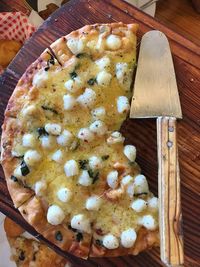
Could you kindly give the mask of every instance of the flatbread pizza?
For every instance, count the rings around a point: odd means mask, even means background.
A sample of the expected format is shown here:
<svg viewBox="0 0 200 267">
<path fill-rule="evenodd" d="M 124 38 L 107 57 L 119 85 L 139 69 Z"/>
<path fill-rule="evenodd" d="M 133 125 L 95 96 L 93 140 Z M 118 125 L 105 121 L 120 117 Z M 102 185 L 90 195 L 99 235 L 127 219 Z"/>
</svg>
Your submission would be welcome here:
<svg viewBox="0 0 200 267">
<path fill-rule="evenodd" d="M 62 249 L 82 258 L 104 256 L 116 256 L 128 254 L 137 254 L 141 251 L 158 244 L 158 201 L 149 190 L 147 181 L 136 161 L 136 149 L 134 145 L 124 143 L 125 139 L 120 131 L 120 127 L 127 117 L 130 108 L 130 104 L 132 76 L 136 61 L 136 34 L 138 25 L 134 24 L 113 23 L 89 25 L 60 38 L 44 51 L 41 55 L 27 70 L 19 81 L 9 101 L 5 114 L 2 137 L 2 165 L 4 170 L 9 191 L 15 206 L 26 220 L 41 234 Z"/>
</svg>

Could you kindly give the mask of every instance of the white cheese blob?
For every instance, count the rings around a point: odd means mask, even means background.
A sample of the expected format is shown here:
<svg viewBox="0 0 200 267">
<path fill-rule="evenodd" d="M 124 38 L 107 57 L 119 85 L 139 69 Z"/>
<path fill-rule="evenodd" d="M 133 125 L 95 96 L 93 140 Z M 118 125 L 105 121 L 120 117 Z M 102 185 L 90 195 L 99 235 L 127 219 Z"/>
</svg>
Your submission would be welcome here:
<svg viewBox="0 0 200 267">
<path fill-rule="evenodd" d="M 142 224 L 146 229 L 151 230 L 155 230 L 157 226 L 157 224 L 155 220 L 152 215 L 146 215 L 142 217 Z"/>
<path fill-rule="evenodd" d="M 102 202 L 102 199 L 98 196 L 94 196 L 96 195 L 89 197 L 86 202 L 86 209 L 89 210 L 94 211 L 98 211 Z"/>
<path fill-rule="evenodd" d="M 78 179 L 78 183 L 83 186 L 90 186 L 92 183 L 92 179 L 89 175 L 88 171 L 87 170 L 83 170 L 81 174 Z"/>
<path fill-rule="evenodd" d="M 131 248 L 134 244 L 137 238 L 137 235 L 134 229 L 132 228 L 130 228 L 122 232 L 121 237 L 121 243 L 123 247 L 127 248 Z"/>
<path fill-rule="evenodd" d="M 157 197 L 153 197 L 149 199 L 148 202 L 148 208 L 150 208 L 152 210 L 158 210 L 158 198 Z"/>
<path fill-rule="evenodd" d="M 64 110 L 71 110 L 75 107 L 76 103 L 76 100 L 72 95 L 68 94 L 66 95 L 64 95 L 63 98 Z"/>
<path fill-rule="evenodd" d="M 141 212 L 145 210 L 147 206 L 147 204 L 145 200 L 141 199 L 137 199 L 135 200 L 131 203 L 131 207 L 134 211 L 139 212 Z"/>
<path fill-rule="evenodd" d="M 123 151 L 125 156 L 132 162 L 134 162 L 136 158 L 136 147 L 132 145 L 127 145 L 125 146 Z"/>
<path fill-rule="evenodd" d="M 32 166 L 34 165 L 41 160 L 41 155 L 35 150 L 29 150 L 25 153 L 24 157 L 24 161 L 25 161 L 27 165 Z"/>
<path fill-rule="evenodd" d="M 118 183 L 118 173 L 115 169 L 115 171 L 112 171 L 108 173 L 107 178 L 107 183 L 109 186 L 110 187 L 113 189 L 115 189 L 117 187 Z"/>
<path fill-rule="evenodd" d="M 85 142 L 90 142 L 94 140 L 94 136 L 93 132 L 92 132 L 87 128 L 81 128 L 78 133 L 77 137 L 81 140 Z"/>
<path fill-rule="evenodd" d="M 64 85 L 67 90 L 71 93 L 75 93 L 83 86 L 83 82 L 80 77 L 75 77 L 74 79 L 70 79 L 67 81 L 66 81 Z"/>
<path fill-rule="evenodd" d="M 47 220 L 50 224 L 55 225 L 61 224 L 65 217 L 64 211 L 57 205 L 52 205 L 48 208 L 47 215 Z"/>
<path fill-rule="evenodd" d="M 72 195 L 72 193 L 70 189 L 66 188 L 62 188 L 58 190 L 57 195 L 58 199 L 62 202 L 66 203 L 67 202 L 71 199 Z"/>
<path fill-rule="evenodd" d="M 62 163 L 64 159 L 63 156 L 63 154 L 61 150 L 58 150 L 54 152 L 51 158 L 53 158 L 51 159 L 58 163 Z"/>
<path fill-rule="evenodd" d="M 37 196 L 41 196 L 47 188 L 47 185 L 45 181 L 37 181 L 34 186 L 35 193 Z"/>
<path fill-rule="evenodd" d="M 99 157 L 93 156 L 89 158 L 89 167 L 93 170 L 101 169 L 103 167 L 102 164 L 102 159 Z"/>
<path fill-rule="evenodd" d="M 134 183 L 130 183 L 132 184 L 129 184 L 126 190 L 126 192 L 130 198 L 133 198 L 135 190 L 135 186 Z"/>
<path fill-rule="evenodd" d="M 100 70 L 103 70 L 109 68 L 111 63 L 110 64 L 110 59 L 108 57 L 104 57 L 95 61 L 96 65 L 98 66 Z"/>
<path fill-rule="evenodd" d="M 34 147 L 36 143 L 36 139 L 34 135 L 29 133 L 25 134 L 24 134 L 22 138 L 22 145 L 26 147 L 30 147 L 32 148 Z"/>
<path fill-rule="evenodd" d="M 40 69 L 40 70 L 36 72 L 36 73 L 33 77 L 32 85 L 38 88 L 44 86 L 49 77 L 49 72 L 46 71 L 42 69 Z"/>
<path fill-rule="evenodd" d="M 107 143 L 110 145 L 118 143 L 123 143 L 125 139 L 120 132 L 116 131 L 113 132 L 113 134 L 112 132 L 109 138 L 108 136 Z"/>
<path fill-rule="evenodd" d="M 116 50 L 120 48 L 122 44 L 122 42 L 119 36 L 112 34 L 108 36 L 106 40 L 106 44 L 108 48 L 112 50 Z"/>
<path fill-rule="evenodd" d="M 120 84 L 123 84 L 127 75 L 128 75 L 128 64 L 126 63 L 117 63 L 116 66 L 116 76 Z"/>
<path fill-rule="evenodd" d="M 130 106 L 128 98 L 125 96 L 119 96 L 117 100 L 117 109 L 120 114 L 122 113 L 126 113 L 130 110 Z"/>
<path fill-rule="evenodd" d="M 103 70 L 104 71 L 99 72 L 96 79 L 98 84 L 98 85 L 103 86 L 108 86 L 110 84 L 112 77 L 113 76 L 109 73 Z"/>
<path fill-rule="evenodd" d="M 73 136 L 71 132 L 67 130 L 63 130 L 62 134 L 57 137 L 57 143 L 62 146 L 68 146 L 72 143 L 73 137 Z"/>
<path fill-rule="evenodd" d="M 46 149 L 50 149 L 54 146 L 55 142 L 55 141 L 53 136 L 41 136 L 40 138 L 41 146 Z"/>
<path fill-rule="evenodd" d="M 126 186 L 132 182 L 133 180 L 133 176 L 129 175 L 127 175 L 123 177 L 121 181 L 121 185 Z"/>
<path fill-rule="evenodd" d="M 89 128 L 91 132 L 92 132 L 100 136 L 103 136 L 107 131 L 108 130 L 106 125 L 105 124 L 105 123 L 100 120 L 97 120 L 95 121 L 91 124 Z"/>
<path fill-rule="evenodd" d="M 71 227 L 78 230 L 78 231 L 85 232 L 89 234 L 91 233 L 91 225 L 89 220 L 86 216 L 82 214 L 80 214 L 73 216 L 73 218 L 71 220 Z"/>
<path fill-rule="evenodd" d="M 45 126 L 46 133 L 47 132 L 50 134 L 55 135 L 59 135 L 61 132 L 61 126 L 59 124 L 53 123 L 47 123 Z"/>
<path fill-rule="evenodd" d="M 103 239 L 103 243 L 104 247 L 106 247 L 108 249 L 115 249 L 119 247 L 119 242 L 117 238 L 116 236 L 115 238 L 115 236 L 111 234 L 108 234 L 104 236 Z"/>
<path fill-rule="evenodd" d="M 24 177 L 23 176 L 21 170 L 21 166 L 20 165 L 16 167 L 13 173 L 13 175 L 18 178 Z"/>
<path fill-rule="evenodd" d="M 74 160 L 70 160 L 66 162 L 64 166 L 64 170 L 67 177 L 69 177 L 73 176 L 78 175 L 79 171 L 79 167 L 77 162 Z"/>
<path fill-rule="evenodd" d="M 136 194 L 147 193 L 149 192 L 149 189 L 147 181 L 145 176 L 140 174 L 141 175 L 137 175 L 135 178 L 134 182 L 135 188 L 135 192 Z"/>
<path fill-rule="evenodd" d="M 77 98 L 77 102 L 82 106 L 84 107 L 91 108 L 94 104 L 96 100 L 96 95 L 95 91 L 90 88 L 86 88 L 83 94 L 82 94 Z"/>
<path fill-rule="evenodd" d="M 103 107 L 100 107 L 93 109 L 91 112 L 92 115 L 95 120 L 98 119 L 104 119 L 106 114 L 105 108 Z"/>
<path fill-rule="evenodd" d="M 73 54 L 77 55 L 77 54 L 82 52 L 84 49 L 84 44 L 83 40 L 76 38 L 71 38 L 67 41 L 67 45 L 69 49 L 70 49 Z"/>
</svg>

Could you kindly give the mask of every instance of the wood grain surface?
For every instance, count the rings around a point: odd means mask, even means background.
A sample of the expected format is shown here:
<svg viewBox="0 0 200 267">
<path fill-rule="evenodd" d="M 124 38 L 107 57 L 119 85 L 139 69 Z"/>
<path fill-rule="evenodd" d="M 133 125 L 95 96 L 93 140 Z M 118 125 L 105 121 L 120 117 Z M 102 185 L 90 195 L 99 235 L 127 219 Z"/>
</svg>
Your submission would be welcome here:
<svg viewBox="0 0 200 267">
<path fill-rule="evenodd" d="M 26 69 L 40 54 L 48 45 L 61 36 L 81 27 L 86 24 L 120 21 L 127 23 L 137 22 L 140 27 L 138 34 L 138 40 L 147 30 L 156 29 L 163 31 L 168 36 L 173 53 L 173 57 L 183 114 L 183 120 L 179 121 L 177 126 L 178 130 L 178 141 L 180 168 L 181 186 L 182 195 L 181 193 L 183 219 L 184 240 L 185 248 L 185 267 L 196 267 L 200 266 L 200 222 L 199 224 L 200 206 L 200 95 L 199 91 L 200 85 L 200 47 L 180 36 L 148 16 L 124 2 L 119 0 L 98 0 L 94 1 L 84 0 L 74 0 L 64 6 L 50 17 L 24 46 L 18 55 L 0 79 L 0 122 L 3 122 L 3 114 L 8 100 L 18 80 Z M 138 152 L 137 161 L 140 165 L 149 182 L 151 190 L 157 195 L 157 172 L 156 131 L 156 124 L 155 120 L 129 120 L 123 124 L 122 131 L 126 137 L 127 142 L 136 145 Z M 114 258 L 91 259 L 87 261 L 81 260 L 71 256 L 69 257 L 75 266 L 93 266 L 106 267 L 110 266 L 123 267 L 156 267 L 163 266 L 159 260 L 159 249 L 153 249 L 136 257 L 130 256 Z M 0 170 L 0 210 L 10 217 L 13 218 L 35 235 L 37 234 L 22 218 L 14 208 L 8 193 L 2 170 Z M 59 249 L 54 247 L 60 253 L 62 253 Z"/>
</svg>

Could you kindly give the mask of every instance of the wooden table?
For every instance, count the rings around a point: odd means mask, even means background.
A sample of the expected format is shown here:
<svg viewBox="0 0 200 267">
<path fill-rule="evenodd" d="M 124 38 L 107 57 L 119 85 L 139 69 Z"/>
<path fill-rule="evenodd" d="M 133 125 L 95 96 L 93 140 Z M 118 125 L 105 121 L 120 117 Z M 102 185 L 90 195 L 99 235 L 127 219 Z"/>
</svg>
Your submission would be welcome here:
<svg viewBox="0 0 200 267">
<path fill-rule="evenodd" d="M 140 28 L 138 34 L 139 40 L 146 31 L 153 29 L 158 29 L 164 32 L 168 36 L 173 55 L 184 119 L 178 123 L 178 131 L 179 137 L 178 141 L 180 160 L 182 195 L 183 219 L 183 225 L 185 240 L 185 267 L 195 267 L 200 266 L 200 225 L 198 216 L 200 204 L 200 152 L 200 96 L 199 92 L 200 84 L 200 61 L 199 63 L 200 49 L 198 46 L 167 28 L 152 18 L 120 0 L 100 0 L 96 1 L 86 0 L 74 0 L 55 13 L 43 25 L 39 30 L 26 44 L 14 61 L 9 67 L 0 80 L 0 121 L 2 124 L 3 118 L 3 112 L 6 106 L 8 100 L 19 78 L 23 73 L 28 65 L 34 61 L 42 51 L 45 48 L 52 42 L 59 37 L 86 24 L 101 22 L 122 21 L 126 23 L 135 22 L 139 24 Z M 123 130 L 128 142 L 135 144 L 138 150 L 138 155 L 137 160 L 142 168 L 143 172 L 147 177 L 152 191 L 157 195 L 157 170 L 156 147 L 156 125 L 154 120 L 128 120 L 124 125 Z M 87 262 L 70 257 L 75 266 L 93 266 L 106 267 L 110 266 L 125 267 L 147 267 L 152 266 L 158 267 L 162 265 L 159 259 L 159 249 L 152 249 L 151 251 L 145 252 L 136 257 L 131 256 L 105 259 L 92 259 Z M 18 221 L 23 227 L 31 232 L 36 236 L 37 234 L 22 218 L 13 207 L 12 202 L 9 197 L 2 170 L 0 170 L 0 208 L 4 213 Z M 60 253 L 62 253 L 59 249 L 54 247 Z M 40 235 L 39 238 L 43 239 Z"/>
</svg>

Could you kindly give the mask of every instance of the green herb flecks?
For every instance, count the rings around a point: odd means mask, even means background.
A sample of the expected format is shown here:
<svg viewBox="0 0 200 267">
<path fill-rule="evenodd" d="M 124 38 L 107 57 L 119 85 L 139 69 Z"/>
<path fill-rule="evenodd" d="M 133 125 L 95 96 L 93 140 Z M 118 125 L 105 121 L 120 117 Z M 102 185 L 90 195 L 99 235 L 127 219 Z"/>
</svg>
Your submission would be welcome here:
<svg viewBox="0 0 200 267">
<path fill-rule="evenodd" d="M 42 105 L 42 107 L 41 105 L 42 109 L 46 111 L 50 111 L 55 114 L 58 115 L 58 112 L 54 109 L 53 108 Z"/>
<path fill-rule="evenodd" d="M 62 241 L 63 240 L 63 236 L 61 232 L 59 231 L 58 230 L 55 234 L 55 237 L 57 241 Z"/>
<path fill-rule="evenodd" d="M 77 233 L 76 237 L 76 241 L 80 242 L 83 238 L 83 237 L 82 233 Z"/>
<path fill-rule="evenodd" d="M 39 137 L 44 136 L 48 136 L 49 135 L 48 132 L 47 133 L 44 127 L 39 127 L 37 130 Z"/>
<path fill-rule="evenodd" d="M 81 169 L 86 170 L 87 168 L 87 166 L 89 162 L 88 160 L 79 160 L 78 163 L 79 161 L 79 165 Z"/>
<path fill-rule="evenodd" d="M 109 155 L 104 155 L 101 157 L 103 161 L 107 160 L 109 157 Z"/>
<path fill-rule="evenodd" d="M 103 241 L 98 239 L 94 242 L 99 246 L 103 246 Z"/>
<path fill-rule="evenodd" d="M 94 171 L 90 169 L 88 171 L 89 176 L 92 178 L 92 184 L 94 184 L 99 178 L 99 171 Z"/>
<path fill-rule="evenodd" d="M 70 76 L 73 81 L 77 76 L 77 73 L 74 71 L 70 73 Z"/>
<path fill-rule="evenodd" d="M 25 161 L 23 160 L 22 159 L 21 166 L 21 172 L 23 176 L 25 176 L 29 174 L 30 172 L 30 171 Z"/>
<path fill-rule="evenodd" d="M 88 80 L 87 83 L 92 86 L 93 85 L 97 82 L 96 78 L 92 78 Z"/>
<path fill-rule="evenodd" d="M 15 182 L 18 182 L 18 180 L 15 176 L 11 175 L 10 179 Z"/>
</svg>

